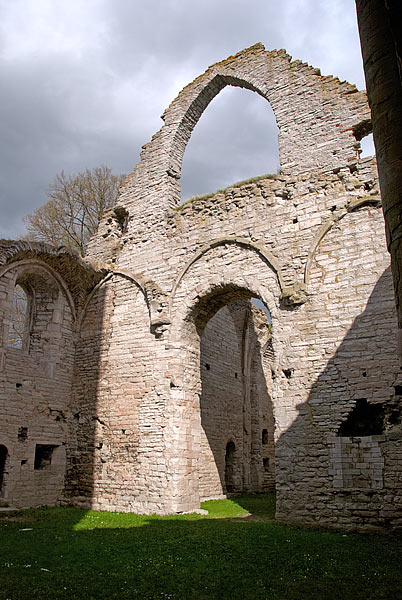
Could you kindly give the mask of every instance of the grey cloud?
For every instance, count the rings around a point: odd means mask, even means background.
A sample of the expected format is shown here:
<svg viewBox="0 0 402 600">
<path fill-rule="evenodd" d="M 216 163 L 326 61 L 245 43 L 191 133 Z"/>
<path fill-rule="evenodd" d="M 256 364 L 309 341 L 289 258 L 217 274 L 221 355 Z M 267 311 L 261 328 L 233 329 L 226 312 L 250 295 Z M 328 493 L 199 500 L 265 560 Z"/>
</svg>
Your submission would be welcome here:
<svg viewBox="0 0 402 600">
<path fill-rule="evenodd" d="M 116 65 L 126 65 L 127 60 L 145 60 L 150 56 L 158 56 L 158 63 L 168 64 L 170 71 L 174 65 L 184 62 L 197 63 L 197 76 L 199 68 L 203 70 L 211 63 L 220 60 L 244 47 L 263 40 L 269 31 L 275 44 L 280 37 L 280 10 L 269 8 L 265 0 L 252 0 L 246 4 L 243 0 L 224 1 L 206 0 L 193 2 L 169 0 L 162 2 L 152 0 L 141 5 L 119 1 L 109 5 L 109 20 L 112 40 L 110 50 L 110 56 L 115 58 Z"/>
<path fill-rule="evenodd" d="M 191 196 L 214 191 L 237 181 L 266 173 L 276 172 L 279 166 L 278 147 L 278 134 L 276 121 L 271 108 L 265 99 L 250 91 L 237 88 L 226 88 L 212 102 L 214 109 L 205 111 L 188 144 L 184 157 L 182 175 L 182 199 L 184 200 Z M 226 110 L 229 104 L 230 111 Z"/>
<path fill-rule="evenodd" d="M 22 65 L 11 74 L 3 67 L 0 71 L 0 78 L 7 83 L 3 88 L 0 110 L 1 136 L 0 153 L 1 166 L 0 175 L 0 202 L 2 213 L 0 236 L 13 236 L 23 234 L 22 216 L 46 201 L 46 188 L 57 173 L 64 169 L 68 172 L 77 171 L 103 163 L 112 165 L 118 172 L 131 171 L 138 159 L 138 149 L 143 142 L 140 125 L 138 128 L 138 137 L 131 140 L 115 131 L 113 117 L 110 113 L 112 83 L 94 76 L 86 69 L 77 69 L 75 65 L 60 59 L 56 62 L 47 61 L 29 65 Z"/>
<path fill-rule="evenodd" d="M 362 81 L 359 50 L 351 0 L 339 1 L 339 19 L 330 21 L 327 14 L 334 15 L 333 2 L 313 0 L 285 0 L 279 3 L 262 0 L 220 0 L 173 0 L 137 2 L 103 0 L 95 3 L 97 10 L 82 16 L 88 20 L 79 24 L 86 42 L 81 53 L 64 50 L 23 55 L 13 59 L 4 59 L 4 40 L 0 40 L 0 76 L 2 83 L 2 97 L 0 105 L 0 205 L 1 211 L 0 236 L 14 237 L 23 233 L 22 216 L 46 201 L 46 187 L 61 169 L 69 173 L 104 164 L 112 167 L 116 173 L 131 171 L 138 160 L 140 148 L 162 124 L 159 116 L 180 88 L 205 70 L 207 66 L 261 40 L 268 49 L 285 46 L 292 55 L 351 81 Z M 252 92 L 236 91 L 225 98 L 216 98 L 202 117 L 190 141 L 183 166 L 183 196 L 216 189 L 237 180 L 276 170 L 276 135 L 267 104 L 256 105 Z"/>
</svg>

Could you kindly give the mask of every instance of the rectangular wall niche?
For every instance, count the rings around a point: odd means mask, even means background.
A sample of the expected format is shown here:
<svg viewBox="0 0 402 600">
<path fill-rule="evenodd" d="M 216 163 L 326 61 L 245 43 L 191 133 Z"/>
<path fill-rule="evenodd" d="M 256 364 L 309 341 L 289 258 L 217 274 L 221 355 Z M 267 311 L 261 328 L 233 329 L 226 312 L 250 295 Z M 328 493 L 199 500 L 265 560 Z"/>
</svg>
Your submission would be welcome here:
<svg viewBox="0 0 402 600">
<path fill-rule="evenodd" d="M 333 476 L 333 487 L 336 489 L 368 489 L 375 490 L 383 488 L 383 477 L 384 461 L 379 443 L 386 438 L 381 435 L 375 436 L 353 437 L 335 437 L 329 440 L 331 463 L 329 474 Z"/>
<path fill-rule="evenodd" d="M 46 468 L 50 466 L 52 461 L 53 452 L 59 446 L 55 445 L 51 445 L 37 444 L 35 449 L 34 470 L 41 470 Z"/>
</svg>

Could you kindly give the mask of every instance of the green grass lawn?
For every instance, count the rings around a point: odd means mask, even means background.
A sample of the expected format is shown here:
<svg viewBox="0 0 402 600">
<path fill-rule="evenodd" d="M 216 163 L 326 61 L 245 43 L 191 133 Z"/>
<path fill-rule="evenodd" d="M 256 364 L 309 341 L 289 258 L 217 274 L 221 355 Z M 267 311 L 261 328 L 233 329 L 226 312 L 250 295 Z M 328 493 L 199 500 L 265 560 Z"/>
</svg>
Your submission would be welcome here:
<svg viewBox="0 0 402 600">
<path fill-rule="evenodd" d="M 256 496 L 243 496 L 231 500 L 211 501 L 202 504 L 209 512 L 208 516 L 192 515 L 162 517 L 88 511 L 69 508 L 47 508 L 31 510 L 0 517 L 0 600 L 37 599 L 201 599 L 286 599 L 383 600 L 402 599 L 402 536 L 346 534 L 287 526 L 273 522 L 274 501 L 272 496 Z"/>
</svg>

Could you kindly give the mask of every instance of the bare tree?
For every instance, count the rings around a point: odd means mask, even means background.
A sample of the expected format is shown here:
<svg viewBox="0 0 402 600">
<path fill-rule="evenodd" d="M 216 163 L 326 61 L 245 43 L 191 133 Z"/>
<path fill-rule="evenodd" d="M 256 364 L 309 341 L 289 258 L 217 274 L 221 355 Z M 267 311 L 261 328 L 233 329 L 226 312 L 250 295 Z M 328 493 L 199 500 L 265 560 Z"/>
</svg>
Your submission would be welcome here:
<svg viewBox="0 0 402 600">
<path fill-rule="evenodd" d="M 109 167 L 103 166 L 72 175 L 66 175 L 63 171 L 57 175 L 49 187 L 47 194 L 49 199 L 46 203 L 24 218 L 28 232 L 26 239 L 46 242 L 58 246 L 65 246 L 84 255 L 89 238 L 95 233 L 104 212 L 115 203 L 120 186 L 125 179 L 124 175 L 113 175 Z"/>
</svg>

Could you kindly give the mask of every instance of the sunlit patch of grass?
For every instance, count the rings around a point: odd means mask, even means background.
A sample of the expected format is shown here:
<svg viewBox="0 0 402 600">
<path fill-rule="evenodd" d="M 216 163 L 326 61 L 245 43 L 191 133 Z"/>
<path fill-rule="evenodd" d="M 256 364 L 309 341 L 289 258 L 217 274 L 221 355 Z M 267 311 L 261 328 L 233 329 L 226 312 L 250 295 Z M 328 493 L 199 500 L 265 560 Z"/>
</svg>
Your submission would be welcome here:
<svg viewBox="0 0 402 600">
<path fill-rule="evenodd" d="M 242 517 L 246 516 L 250 513 L 245 509 L 238 503 L 234 500 L 230 499 L 223 500 L 211 500 L 201 503 L 201 508 L 208 511 L 208 518 L 227 518 Z"/>
<path fill-rule="evenodd" d="M 236 499 L 225 499 L 221 500 L 211 500 L 201 503 L 201 508 L 208 511 L 207 515 L 195 513 L 182 515 L 169 515 L 165 516 L 151 515 L 149 516 L 130 513 L 113 513 L 101 511 L 86 511 L 83 516 L 74 526 L 75 531 L 94 529 L 123 528 L 139 527 L 146 525 L 151 521 L 156 520 L 175 520 L 179 519 L 190 521 L 194 520 L 243 517 L 249 515 L 249 511 L 236 501 Z M 248 496 L 243 496 L 242 498 L 248 498 Z M 257 505 L 262 503 L 257 501 Z"/>
<path fill-rule="evenodd" d="M 168 598 L 175 600 L 286 600 L 290 598 L 312 600 L 386 600 L 402 598 L 402 536 L 363 535 L 288 526 L 273 521 L 274 497 L 267 495 L 242 495 L 226 500 L 204 502 L 202 507 L 209 510 L 208 515 L 173 515 L 164 517 L 88 511 L 71 508 L 43 508 L 16 513 L 25 521 L 14 521 L 0 518 L 0 600 L 69 600 L 77 598 L 88 600 L 149 600 Z"/>
</svg>

